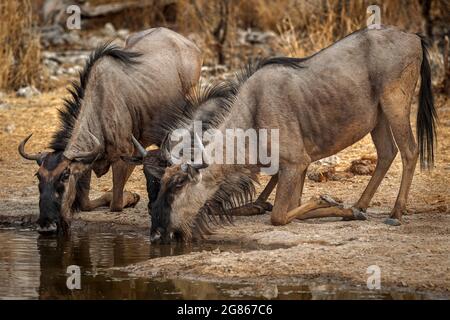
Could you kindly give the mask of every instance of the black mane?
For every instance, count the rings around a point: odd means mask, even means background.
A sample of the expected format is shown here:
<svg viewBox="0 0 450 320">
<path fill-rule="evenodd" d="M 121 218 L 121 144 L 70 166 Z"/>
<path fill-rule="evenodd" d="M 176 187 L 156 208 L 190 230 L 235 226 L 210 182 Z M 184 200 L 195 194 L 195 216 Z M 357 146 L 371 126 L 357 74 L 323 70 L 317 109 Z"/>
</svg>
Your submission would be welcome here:
<svg viewBox="0 0 450 320">
<path fill-rule="evenodd" d="M 60 127 L 58 131 L 54 134 L 49 146 L 52 149 L 57 152 L 60 151 L 64 151 L 70 138 L 81 108 L 81 105 L 88 82 L 90 73 L 96 62 L 103 57 L 108 56 L 128 65 L 137 63 L 136 58 L 141 56 L 141 54 L 136 52 L 131 52 L 125 51 L 117 46 L 108 42 L 96 48 L 90 55 L 83 69 L 79 74 L 79 82 L 72 82 L 72 87 L 68 89 L 71 96 L 72 97 L 64 99 L 64 107 L 59 110 Z"/>
<path fill-rule="evenodd" d="M 169 107 L 165 111 L 165 119 L 152 128 L 152 135 L 155 141 L 163 141 L 161 148 L 170 146 L 165 145 L 166 139 L 175 129 L 182 128 L 188 128 L 195 120 L 202 121 L 204 131 L 210 128 L 215 128 L 219 126 L 232 109 L 235 100 L 243 84 L 255 73 L 262 68 L 275 65 L 298 69 L 304 68 L 301 63 L 310 58 L 271 57 L 263 59 L 259 58 L 249 62 L 239 71 L 235 73 L 234 77 L 223 82 L 216 83 L 205 86 L 200 83 L 190 93 L 186 95 L 183 102 Z M 218 103 L 212 111 L 201 107 L 206 103 L 217 98 Z"/>
</svg>

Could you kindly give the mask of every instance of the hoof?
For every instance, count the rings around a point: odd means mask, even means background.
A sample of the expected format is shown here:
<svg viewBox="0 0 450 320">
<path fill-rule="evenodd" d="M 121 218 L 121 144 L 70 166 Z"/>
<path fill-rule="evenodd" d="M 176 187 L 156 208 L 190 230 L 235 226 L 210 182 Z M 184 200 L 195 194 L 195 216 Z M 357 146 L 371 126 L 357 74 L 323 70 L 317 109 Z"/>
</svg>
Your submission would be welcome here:
<svg viewBox="0 0 450 320">
<path fill-rule="evenodd" d="M 134 203 L 130 206 L 133 208 L 135 207 L 138 202 L 139 204 L 140 199 L 140 195 L 136 193 L 133 193 L 133 196 L 135 200 Z"/>
<path fill-rule="evenodd" d="M 343 209 L 343 204 L 338 202 L 331 197 L 332 196 L 326 195 L 322 195 L 321 194 L 320 199 L 328 203 L 329 205 L 339 207 L 337 208 Z"/>
<path fill-rule="evenodd" d="M 400 220 L 393 218 L 388 218 L 383 222 L 386 224 L 392 226 L 400 226 L 401 224 Z"/>
<path fill-rule="evenodd" d="M 272 211 L 273 207 L 273 205 L 269 202 L 265 201 L 267 202 L 255 202 L 254 205 L 255 207 L 259 208 L 263 211 Z"/>
<path fill-rule="evenodd" d="M 133 201 L 129 203 L 125 206 L 123 207 L 126 208 L 134 208 L 139 201 L 140 201 L 140 197 L 139 194 L 135 193 L 131 193 L 132 197 L 133 197 Z"/>
<path fill-rule="evenodd" d="M 352 207 L 351 209 L 354 217 L 354 220 L 367 220 L 367 218 L 366 213 L 361 210 L 357 208 Z"/>
</svg>

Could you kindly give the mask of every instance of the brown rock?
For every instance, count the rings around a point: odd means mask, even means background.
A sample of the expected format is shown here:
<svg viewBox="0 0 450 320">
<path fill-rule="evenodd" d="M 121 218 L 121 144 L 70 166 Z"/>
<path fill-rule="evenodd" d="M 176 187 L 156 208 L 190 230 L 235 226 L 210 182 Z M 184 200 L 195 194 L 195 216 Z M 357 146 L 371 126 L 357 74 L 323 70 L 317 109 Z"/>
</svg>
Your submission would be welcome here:
<svg viewBox="0 0 450 320">
<path fill-rule="evenodd" d="M 375 169 L 377 161 L 377 158 L 373 156 L 364 156 L 360 158 L 360 159 L 352 161 L 351 165 L 350 166 L 346 171 L 352 173 L 356 175 L 372 175 Z"/>
</svg>

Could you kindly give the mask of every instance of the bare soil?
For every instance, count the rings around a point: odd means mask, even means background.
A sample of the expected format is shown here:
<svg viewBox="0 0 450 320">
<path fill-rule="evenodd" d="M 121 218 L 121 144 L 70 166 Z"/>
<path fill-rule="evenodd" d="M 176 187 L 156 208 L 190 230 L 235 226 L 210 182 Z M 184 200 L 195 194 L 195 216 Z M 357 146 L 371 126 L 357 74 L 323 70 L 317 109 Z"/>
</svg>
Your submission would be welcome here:
<svg viewBox="0 0 450 320">
<path fill-rule="evenodd" d="M 228 282 L 239 281 L 285 283 L 293 283 L 306 279 L 340 279 L 358 285 L 365 286 L 367 278 L 366 270 L 369 265 L 378 265 L 381 269 L 382 286 L 439 292 L 450 298 L 450 190 L 450 106 L 446 97 L 438 95 L 437 102 L 440 124 L 435 170 L 423 173 L 417 168 L 409 198 L 408 212 L 401 227 L 389 227 L 383 223 L 395 201 L 401 177 L 401 158 L 397 157 L 372 202 L 367 221 L 345 222 L 334 219 L 295 221 L 287 226 L 275 227 L 271 225 L 269 215 L 236 218 L 233 225 L 220 228 L 206 241 L 222 241 L 240 243 L 250 249 L 253 244 L 255 249 L 238 252 L 207 251 L 154 259 L 124 268 L 137 276 L 157 277 L 190 278 Z M 44 150 L 52 134 L 57 128 L 57 107 L 61 106 L 65 90 L 61 88 L 30 99 L 17 98 L 11 94 L 3 98 L 9 108 L 0 108 L 0 223 L 28 225 L 36 219 L 38 212 L 38 197 L 37 182 L 34 176 L 37 167 L 35 163 L 21 159 L 17 152 L 18 143 L 31 132 L 35 133 L 27 146 L 29 152 Z M 147 199 L 143 172 L 139 169 L 134 172 L 126 188 L 141 194 L 141 202 L 134 208 L 127 209 L 120 213 L 111 213 L 106 208 L 90 212 L 82 212 L 75 215 L 78 225 L 86 226 L 86 222 L 97 222 L 108 228 L 122 228 L 146 231 L 148 227 Z M 371 177 L 365 175 L 343 176 L 339 180 L 322 182 L 306 181 L 304 199 L 327 193 L 349 205 L 356 202 Z M 334 170 L 341 172 L 348 168 L 353 160 L 374 156 L 375 152 L 369 135 L 355 145 L 339 153 L 340 160 Z M 98 196 L 112 186 L 110 173 L 103 177 L 92 181 L 92 196 Z M 262 177 L 262 188 L 268 177 Z"/>
</svg>

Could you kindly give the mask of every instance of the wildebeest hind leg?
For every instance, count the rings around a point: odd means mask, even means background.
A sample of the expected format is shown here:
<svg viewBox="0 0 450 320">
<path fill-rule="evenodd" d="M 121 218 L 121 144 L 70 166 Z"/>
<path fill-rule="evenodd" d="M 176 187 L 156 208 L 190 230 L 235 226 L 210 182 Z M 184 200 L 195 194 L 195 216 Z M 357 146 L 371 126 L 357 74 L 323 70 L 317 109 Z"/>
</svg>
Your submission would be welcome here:
<svg viewBox="0 0 450 320">
<path fill-rule="evenodd" d="M 272 211 L 273 205 L 269 202 L 266 201 L 275 187 L 278 181 L 278 174 L 271 177 L 268 183 L 255 202 L 247 204 L 243 206 L 231 209 L 226 213 L 232 216 L 248 216 L 264 214 L 268 211 Z"/>
<path fill-rule="evenodd" d="M 411 185 L 416 164 L 419 155 L 419 151 L 412 130 L 410 122 L 410 114 L 411 102 L 418 75 L 418 66 L 411 65 L 410 68 L 406 69 L 399 80 L 386 88 L 381 100 L 381 104 L 389 123 L 396 143 L 401 155 L 403 168 L 400 189 L 393 209 L 391 213 L 390 218 L 385 221 L 387 224 L 396 226 L 401 224 L 402 213 L 406 207 L 407 198 Z"/>
<path fill-rule="evenodd" d="M 371 133 L 372 139 L 377 151 L 377 164 L 374 172 L 366 188 L 358 201 L 353 207 L 364 212 L 365 212 L 370 203 L 370 202 L 384 177 L 396 156 L 398 150 L 395 144 L 389 124 L 384 113 L 380 113 L 378 123 Z"/>
<path fill-rule="evenodd" d="M 389 219 L 385 222 L 390 225 L 398 225 L 401 223 L 402 213 L 406 207 L 407 198 L 412 181 L 416 163 L 418 158 L 418 148 L 411 129 L 409 121 L 409 116 L 402 119 L 396 119 L 396 123 L 391 125 L 395 140 L 400 151 L 403 166 L 401 183 L 399 192 L 393 209 Z"/>
</svg>

